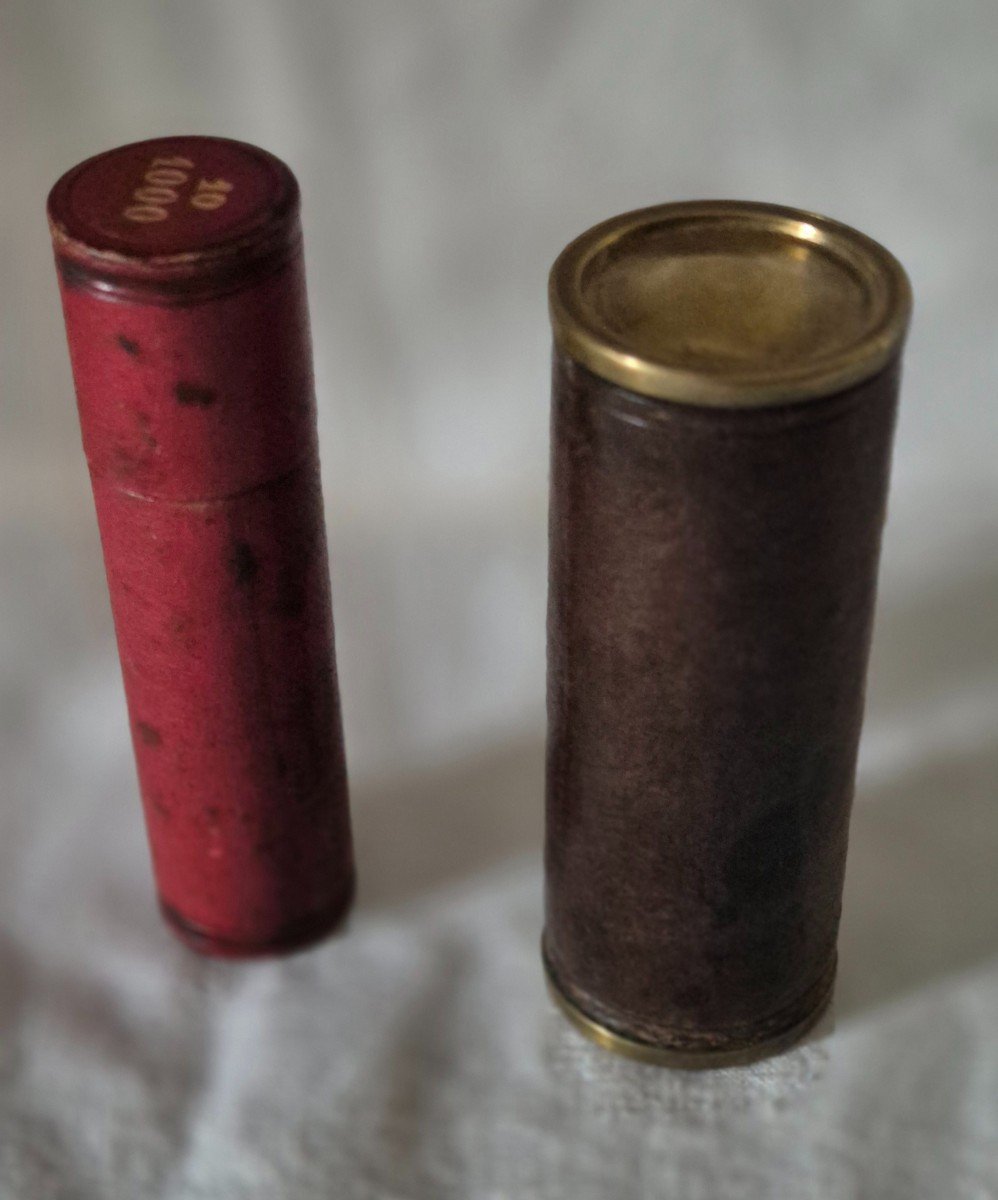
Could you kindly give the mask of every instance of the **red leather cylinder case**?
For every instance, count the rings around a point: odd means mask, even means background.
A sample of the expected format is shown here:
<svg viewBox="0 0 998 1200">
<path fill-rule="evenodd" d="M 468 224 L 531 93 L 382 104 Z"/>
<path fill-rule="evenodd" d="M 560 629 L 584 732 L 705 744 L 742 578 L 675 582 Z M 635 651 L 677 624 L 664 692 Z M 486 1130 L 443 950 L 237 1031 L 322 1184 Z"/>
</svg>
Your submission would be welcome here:
<svg viewBox="0 0 998 1200">
<path fill-rule="evenodd" d="M 325 935 L 351 903 L 354 876 L 316 432 L 316 419 L 296 180 L 285 165 L 260 149 L 224 139 L 179 136 L 129 145 L 92 158 L 62 176 L 49 197 L 49 211 L 83 439 L 92 481 L 155 877 L 162 911 L 176 934 L 203 954 L 247 956 L 288 951 Z"/>
</svg>

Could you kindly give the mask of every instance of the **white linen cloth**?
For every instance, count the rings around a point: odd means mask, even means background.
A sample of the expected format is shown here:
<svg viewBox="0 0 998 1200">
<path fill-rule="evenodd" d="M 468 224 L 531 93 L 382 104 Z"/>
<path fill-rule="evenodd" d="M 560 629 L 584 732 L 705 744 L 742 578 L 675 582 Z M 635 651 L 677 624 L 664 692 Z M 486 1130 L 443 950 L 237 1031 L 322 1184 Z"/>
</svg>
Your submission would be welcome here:
<svg viewBox="0 0 998 1200">
<path fill-rule="evenodd" d="M 315 950 L 280 962 L 245 965 L 201 961 L 173 941 L 153 910 L 115 662 L 109 653 L 41 683 L 33 721 L 3 747 L 7 793 L 0 844 L 0 1195 L 10 1200 L 364 1198 L 644 1197 L 985 1200 L 998 1194 L 998 906 L 993 879 L 998 839 L 995 689 L 994 571 L 922 590 L 882 607 L 874 709 L 854 820 L 836 1010 L 804 1047 L 753 1068 L 698 1074 L 664 1071 L 619 1060 L 583 1041 L 551 1010 L 539 968 L 541 754 L 531 740 L 356 790 L 361 900 L 345 934 Z M 924 676 L 924 646 L 943 637 L 949 653 Z"/>
<path fill-rule="evenodd" d="M 611 5 L 550 0 L 370 0 L 366 3 L 6 0 L 1 41 L 0 372 L 0 1199 L 5 1200 L 646 1200 L 994 1200 L 998 1195 L 998 491 L 993 459 L 998 426 L 997 78 L 993 69 L 995 10 L 987 3 L 878 0 L 817 6 L 758 0 L 711 8 L 696 0 L 621 0 Z M 543 274 L 562 244 L 597 219 L 647 202 L 710 195 L 769 199 L 825 210 L 883 239 L 911 271 L 916 293 L 851 848 L 835 1013 L 802 1048 L 754 1068 L 690 1075 L 626 1063 L 584 1043 L 549 1007 L 539 968 L 547 341 Z M 170 939 L 154 909 L 113 640 L 42 212 L 45 189 L 78 159 L 117 143 L 172 132 L 215 132 L 258 142 L 288 159 L 302 180 L 338 639 L 360 870 L 360 902 L 343 936 L 287 961 L 247 965 L 203 962 Z"/>
</svg>

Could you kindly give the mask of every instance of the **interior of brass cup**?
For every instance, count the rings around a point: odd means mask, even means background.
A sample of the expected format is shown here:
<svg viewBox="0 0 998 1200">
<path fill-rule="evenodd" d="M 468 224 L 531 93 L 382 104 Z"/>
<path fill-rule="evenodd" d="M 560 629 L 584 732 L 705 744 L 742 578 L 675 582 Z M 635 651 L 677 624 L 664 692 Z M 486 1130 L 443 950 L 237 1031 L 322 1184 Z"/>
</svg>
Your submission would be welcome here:
<svg viewBox="0 0 998 1200">
<path fill-rule="evenodd" d="M 752 406 L 795 402 L 839 391 L 879 371 L 900 348 L 911 312 L 910 287 L 901 265 L 882 246 L 847 226 L 808 212 L 751 202 L 705 201 L 660 206 L 616 217 L 588 231 L 566 248 L 551 271 L 550 297 L 555 339 L 561 349 L 598 375 L 638 393 L 679 402 L 724 406 Z"/>
</svg>

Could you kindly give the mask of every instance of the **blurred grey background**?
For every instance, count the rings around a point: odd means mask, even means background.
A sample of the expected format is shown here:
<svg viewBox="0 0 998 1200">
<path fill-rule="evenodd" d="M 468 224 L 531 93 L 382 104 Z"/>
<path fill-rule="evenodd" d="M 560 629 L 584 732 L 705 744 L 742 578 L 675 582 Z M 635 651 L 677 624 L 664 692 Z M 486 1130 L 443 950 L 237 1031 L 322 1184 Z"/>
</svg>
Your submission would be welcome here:
<svg viewBox="0 0 998 1200">
<path fill-rule="evenodd" d="M 990 0 L 845 0 L 841 3 L 546 0 L 204 0 L 5 0 L 0 17 L 0 563 L 0 1191 L 5 1197 L 367 1197 L 648 1196 L 993 1197 L 998 1195 L 998 898 L 993 881 L 998 841 L 998 336 L 998 74 L 998 10 Z M 574 1043 L 548 1013 L 538 981 L 548 385 L 547 268 L 564 243 L 600 218 L 645 204 L 700 196 L 766 199 L 823 211 L 881 239 L 909 269 L 915 292 L 847 891 L 836 1029 L 776 1067 L 696 1081 L 608 1063 Z M 214 133 L 256 142 L 287 160 L 302 186 L 339 661 L 359 844 L 361 900 L 350 936 L 306 957 L 250 970 L 199 963 L 168 942 L 154 915 L 113 638 L 44 216 L 47 188 L 76 161 L 120 143 L 173 133 Z"/>
</svg>

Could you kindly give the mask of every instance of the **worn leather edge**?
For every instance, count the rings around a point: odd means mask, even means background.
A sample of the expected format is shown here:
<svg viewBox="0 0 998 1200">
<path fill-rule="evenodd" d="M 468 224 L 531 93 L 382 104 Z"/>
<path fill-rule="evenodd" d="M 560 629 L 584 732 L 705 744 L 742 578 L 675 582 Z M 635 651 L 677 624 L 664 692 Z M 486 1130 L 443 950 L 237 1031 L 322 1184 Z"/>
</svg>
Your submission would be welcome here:
<svg viewBox="0 0 998 1200">
<path fill-rule="evenodd" d="M 356 890 L 356 876 L 352 871 L 345 888 L 333 903 L 321 911 L 298 920 L 264 942 L 241 942 L 208 930 L 190 921 L 160 897 L 158 901 L 160 912 L 169 929 L 184 945 L 202 956 L 231 959 L 248 959 L 277 957 L 305 949 L 325 939 L 336 931 L 346 918 L 352 906 Z"/>
</svg>

